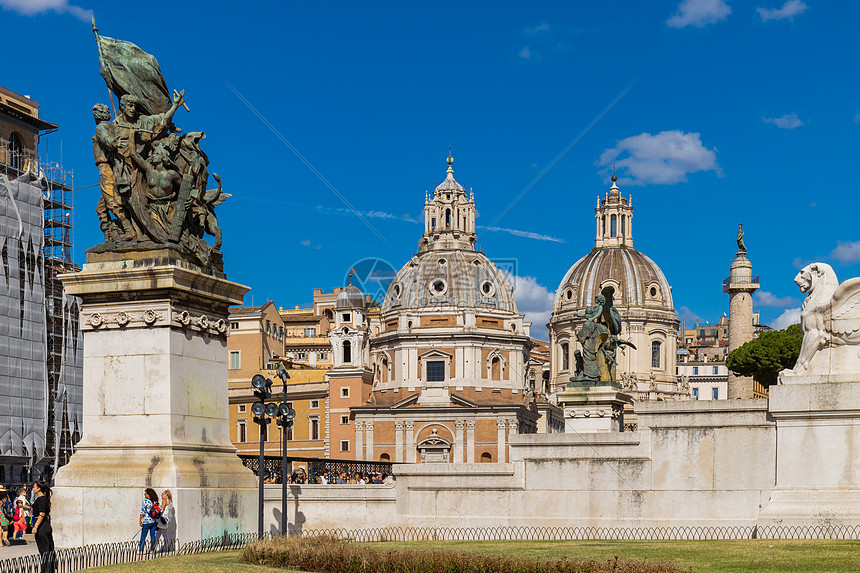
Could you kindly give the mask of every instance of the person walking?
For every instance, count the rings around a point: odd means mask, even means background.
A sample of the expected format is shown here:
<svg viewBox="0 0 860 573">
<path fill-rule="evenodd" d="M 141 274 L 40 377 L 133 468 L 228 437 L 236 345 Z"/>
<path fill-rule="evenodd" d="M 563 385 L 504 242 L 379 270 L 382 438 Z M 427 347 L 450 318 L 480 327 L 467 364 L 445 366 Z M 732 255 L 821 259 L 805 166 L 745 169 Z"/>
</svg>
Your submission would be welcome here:
<svg viewBox="0 0 860 573">
<path fill-rule="evenodd" d="M 27 527 L 24 507 L 23 503 L 20 499 L 16 499 L 16 506 L 14 512 L 14 539 L 17 540 L 23 539 L 23 534 Z"/>
<path fill-rule="evenodd" d="M 170 552 L 175 550 L 176 530 L 175 511 L 175 507 L 172 501 L 172 494 L 170 490 L 166 488 L 161 495 L 161 500 L 162 516 L 157 523 L 157 535 L 156 539 L 162 541 L 161 550 L 162 552 L 166 551 Z"/>
<path fill-rule="evenodd" d="M 26 529 L 31 528 L 33 524 L 32 509 L 30 502 L 27 497 L 26 488 L 22 487 L 17 490 L 18 496 L 16 499 L 16 503 L 21 502 L 23 509 L 23 513 L 25 525 L 25 531 L 21 532 L 21 538 L 23 538 L 23 534 L 26 533 Z"/>
<path fill-rule="evenodd" d="M 158 497 L 154 489 L 150 488 L 146 488 L 144 492 L 144 499 L 141 508 L 139 518 L 139 524 L 141 528 L 139 543 L 139 551 L 143 553 L 147 534 L 150 536 L 150 551 L 154 550 L 157 530 L 156 520 L 151 515 L 154 506 L 158 501 Z"/>
<path fill-rule="evenodd" d="M 32 529 L 41 559 L 41 573 L 51 573 L 55 571 L 56 560 L 54 544 L 52 535 L 51 514 L 51 489 L 45 480 L 38 480 L 33 487 L 34 493 L 38 496 L 31 507 L 35 518 L 35 522 Z"/>
<path fill-rule="evenodd" d="M 9 527 L 12 523 L 13 518 L 12 513 L 12 507 L 9 497 L 9 493 L 4 486 L 0 485 L 0 498 L 2 498 L 2 502 L 0 502 L 0 541 L 4 547 L 11 544 L 8 539 L 8 531 Z"/>
</svg>

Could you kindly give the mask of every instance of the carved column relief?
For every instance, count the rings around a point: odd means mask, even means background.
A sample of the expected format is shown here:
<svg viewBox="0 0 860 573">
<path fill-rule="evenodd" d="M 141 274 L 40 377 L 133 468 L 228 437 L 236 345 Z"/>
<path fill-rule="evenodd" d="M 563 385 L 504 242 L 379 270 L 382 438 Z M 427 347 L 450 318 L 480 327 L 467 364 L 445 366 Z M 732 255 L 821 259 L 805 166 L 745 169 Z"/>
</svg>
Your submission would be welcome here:
<svg viewBox="0 0 860 573">
<path fill-rule="evenodd" d="M 506 420 L 497 420 L 497 462 L 504 463 L 505 461 L 506 442 L 505 438 Z"/>
<path fill-rule="evenodd" d="M 403 451 L 404 441 L 403 436 L 404 426 L 403 422 L 399 420 L 395 422 L 395 462 L 400 463 L 404 461 Z"/>
<path fill-rule="evenodd" d="M 374 461 L 374 452 L 373 448 L 374 442 L 374 421 L 365 421 L 366 439 L 366 452 L 365 459 L 369 461 Z"/>
<path fill-rule="evenodd" d="M 416 451 L 414 441 L 414 422 L 410 420 L 406 422 L 406 459 L 407 463 L 415 463 L 416 459 Z"/>
<path fill-rule="evenodd" d="M 455 423 L 455 433 L 453 459 L 453 463 L 463 463 L 463 433 L 465 421 L 461 420 L 457 420 Z"/>
<path fill-rule="evenodd" d="M 356 440 L 355 441 L 355 460 L 363 460 L 363 422 L 356 420 L 355 423 Z"/>
<path fill-rule="evenodd" d="M 466 420 L 466 459 L 467 463 L 475 463 L 475 420 Z"/>
</svg>

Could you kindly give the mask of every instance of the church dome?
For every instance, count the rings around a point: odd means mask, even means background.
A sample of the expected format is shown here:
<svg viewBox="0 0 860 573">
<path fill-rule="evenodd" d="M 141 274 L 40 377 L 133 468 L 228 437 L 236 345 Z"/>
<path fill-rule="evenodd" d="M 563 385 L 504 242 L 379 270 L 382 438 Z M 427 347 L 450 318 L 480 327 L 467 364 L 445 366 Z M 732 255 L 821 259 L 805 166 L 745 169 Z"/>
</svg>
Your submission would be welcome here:
<svg viewBox="0 0 860 573">
<path fill-rule="evenodd" d="M 342 309 L 363 308 L 366 306 L 364 294 L 356 287 L 350 284 L 338 294 L 335 307 L 338 310 Z"/>
<path fill-rule="evenodd" d="M 418 253 L 399 271 L 388 289 L 382 307 L 384 311 L 407 308 L 414 309 L 429 307 L 433 308 L 448 307 L 456 308 L 471 307 L 506 310 L 515 313 L 517 312 L 512 290 L 501 271 L 481 252 L 466 250 L 429 250 Z"/>
<path fill-rule="evenodd" d="M 594 298 L 608 283 L 615 287 L 615 305 L 621 307 L 650 307 L 674 311 L 671 290 L 662 270 L 648 257 L 632 247 L 596 247 L 587 255 L 583 257 L 571 267 L 561 282 L 557 291 L 554 306 L 554 313 L 562 312 L 569 309 L 580 309 L 594 304 Z"/>
</svg>

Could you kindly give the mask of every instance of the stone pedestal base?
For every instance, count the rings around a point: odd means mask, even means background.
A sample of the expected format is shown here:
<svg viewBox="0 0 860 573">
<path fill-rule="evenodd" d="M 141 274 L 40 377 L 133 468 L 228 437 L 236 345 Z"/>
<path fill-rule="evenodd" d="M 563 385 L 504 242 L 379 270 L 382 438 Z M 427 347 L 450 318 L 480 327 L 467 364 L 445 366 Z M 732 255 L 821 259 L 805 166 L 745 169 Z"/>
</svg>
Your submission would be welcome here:
<svg viewBox="0 0 860 573">
<path fill-rule="evenodd" d="M 622 392 L 620 382 L 593 383 L 602 385 L 590 385 L 579 382 L 571 382 L 566 387 L 557 397 L 559 406 L 564 410 L 565 432 L 589 433 L 594 432 L 618 432 L 623 431 L 624 423 L 624 405 L 633 403 L 631 396 Z"/>
<path fill-rule="evenodd" d="M 88 262 L 81 272 L 62 277 L 68 293 L 82 298 L 81 325 L 84 334 L 83 433 L 70 462 L 56 473 L 53 505 L 55 545 L 62 547 L 130 540 L 138 529 L 138 518 L 145 488 L 151 487 L 159 493 L 170 488 L 176 511 L 176 535 L 180 542 L 254 530 L 257 512 L 256 478 L 238 459 L 229 436 L 227 384 L 227 305 L 240 303 L 247 288 L 193 266 L 159 257 L 147 260 Z"/>
<path fill-rule="evenodd" d="M 773 524 L 831 525 L 860 523 L 860 381 L 852 382 L 798 384 L 770 386 L 769 413 L 775 419 L 777 427 L 777 449 L 776 486 L 769 500 L 762 510 L 759 522 L 764 525 Z"/>
</svg>

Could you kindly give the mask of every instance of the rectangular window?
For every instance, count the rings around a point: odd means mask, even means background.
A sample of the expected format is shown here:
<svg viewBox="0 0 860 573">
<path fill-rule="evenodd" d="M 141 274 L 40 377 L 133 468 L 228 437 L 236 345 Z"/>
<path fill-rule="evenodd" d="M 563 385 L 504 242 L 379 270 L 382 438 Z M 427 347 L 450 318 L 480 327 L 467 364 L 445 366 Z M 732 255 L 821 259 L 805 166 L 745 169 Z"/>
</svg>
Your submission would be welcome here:
<svg viewBox="0 0 860 573">
<path fill-rule="evenodd" d="M 317 353 L 317 360 L 320 361 L 328 361 L 329 359 L 329 353 L 327 352 L 321 352 Z"/>
<path fill-rule="evenodd" d="M 445 361 L 427 361 L 427 382 L 443 382 L 445 379 Z"/>
<path fill-rule="evenodd" d="M 349 398 L 350 394 L 349 388 L 348 387 L 345 387 L 341 388 L 341 397 L 344 398 Z"/>
<path fill-rule="evenodd" d="M 295 352 L 294 355 L 294 359 L 300 361 L 307 361 L 308 359 L 308 353 L 306 352 Z"/>
<path fill-rule="evenodd" d="M 716 375 L 718 374 L 718 366 L 713 366 L 713 374 Z"/>
<path fill-rule="evenodd" d="M 247 441 L 247 435 L 246 420 L 237 420 L 237 442 L 243 443 Z"/>
<path fill-rule="evenodd" d="M 714 400 L 718 400 L 719 396 L 719 394 L 718 387 L 713 387 L 712 390 L 712 399 Z"/>
<path fill-rule="evenodd" d="M 693 375 L 698 375 L 698 367 L 693 367 Z"/>
<path fill-rule="evenodd" d="M 340 451 L 343 452 L 349 452 L 350 450 L 350 442 L 347 440 L 344 440 L 340 441 Z"/>
<path fill-rule="evenodd" d="M 238 329 L 239 327 L 239 322 L 231 322 L 231 329 Z"/>
<path fill-rule="evenodd" d="M 310 440 L 319 440 L 319 421 L 318 417 L 311 417 L 309 420 Z"/>
<path fill-rule="evenodd" d="M 340 419 L 340 423 L 343 425 L 348 425 L 349 423 L 349 415 L 342 415 Z"/>
<path fill-rule="evenodd" d="M 244 404 L 239 404 L 238 407 L 238 413 L 245 413 L 246 411 L 246 405 Z"/>
<path fill-rule="evenodd" d="M 304 328 L 304 336 L 307 337 L 315 337 L 316 335 L 316 328 L 314 327 Z"/>
<path fill-rule="evenodd" d="M 698 400 L 698 388 L 693 388 L 692 391 L 692 396 L 694 400 Z"/>
<path fill-rule="evenodd" d="M 241 369 L 240 351 L 234 350 L 235 351 L 230 351 L 229 356 L 229 369 Z"/>
<path fill-rule="evenodd" d="M 350 313 L 342 313 L 342 322 L 350 322 Z"/>
<path fill-rule="evenodd" d="M 311 400 L 310 403 L 310 408 L 313 409 L 318 409 L 319 407 L 319 400 Z"/>
</svg>

